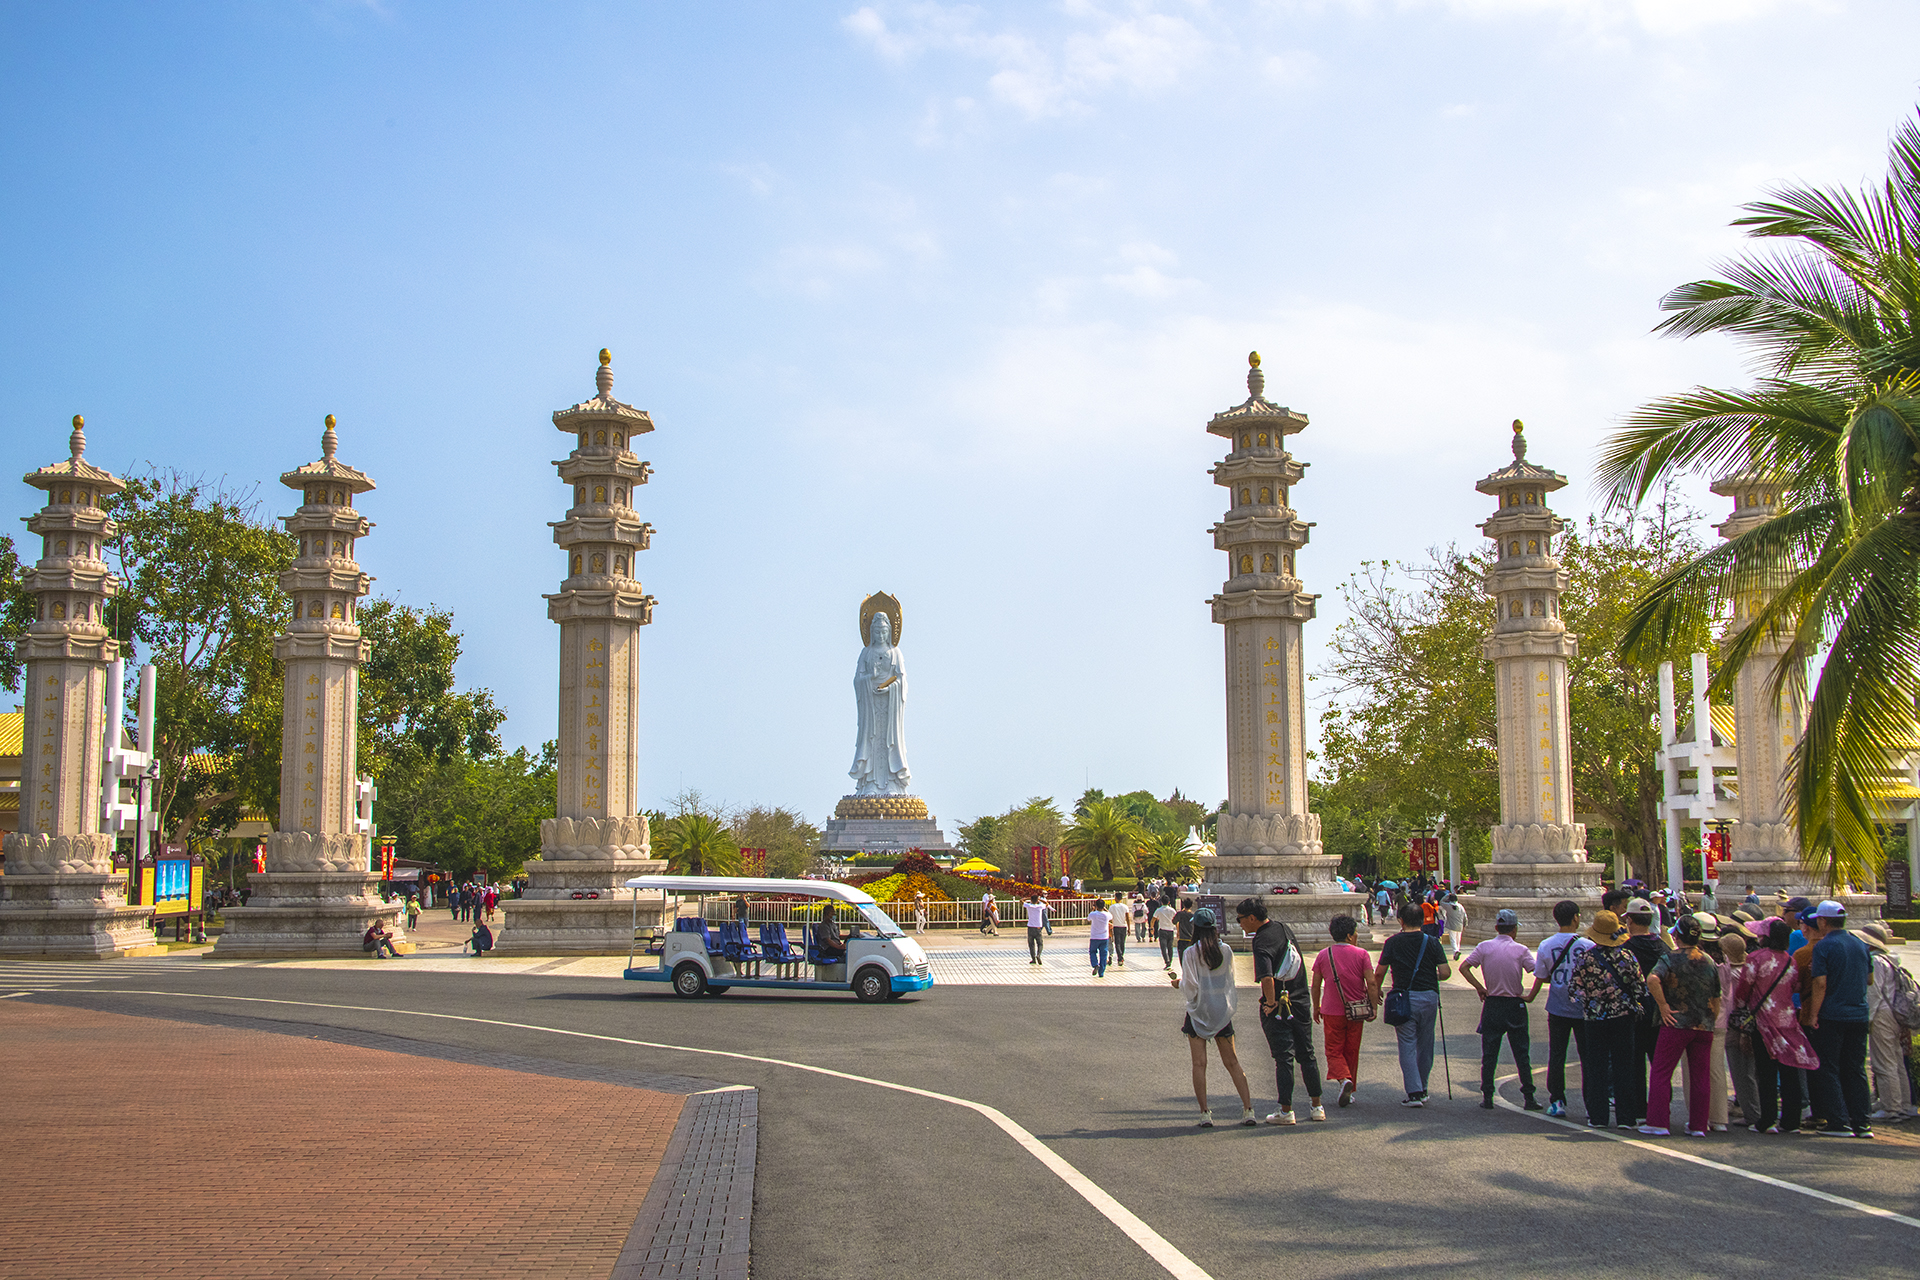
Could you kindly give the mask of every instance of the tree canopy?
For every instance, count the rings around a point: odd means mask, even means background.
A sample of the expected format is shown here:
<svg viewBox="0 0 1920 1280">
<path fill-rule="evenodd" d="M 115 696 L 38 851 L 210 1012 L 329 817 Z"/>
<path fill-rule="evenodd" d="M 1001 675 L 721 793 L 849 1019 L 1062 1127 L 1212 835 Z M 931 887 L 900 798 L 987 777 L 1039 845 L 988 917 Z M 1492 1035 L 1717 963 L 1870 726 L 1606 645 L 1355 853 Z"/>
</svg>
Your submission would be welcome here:
<svg viewBox="0 0 1920 1280">
<path fill-rule="evenodd" d="M 1598 474 L 1616 504 L 1635 507 L 1676 474 L 1747 472 L 1780 487 L 1777 515 L 1676 567 L 1646 591 L 1619 641 L 1632 654 L 1671 646 L 1676 635 L 1708 628 L 1741 611 L 1714 683 L 1724 691 L 1767 641 L 1779 643 L 1768 681 L 1775 693 L 1799 692 L 1816 665 L 1805 729 L 1787 764 L 1804 859 L 1830 884 L 1870 883 L 1880 861 L 1881 791 L 1897 758 L 1914 749 L 1920 684 L 1920 121 L 1909 118 L 1893 134 L 1885 180 L 1860 190 L 1793 187 L 1746 205 L 1736 223 L 1762 246 L 1725 265 L 1722 276 L 1684 284 L 1663 299 L 1660 332 L 1683 337 L 1725 335 L 1749 350 L 1762 375 L 1744 388 L 1697 388 L 1646 404 L 1606 444 Z"/>
</svg>

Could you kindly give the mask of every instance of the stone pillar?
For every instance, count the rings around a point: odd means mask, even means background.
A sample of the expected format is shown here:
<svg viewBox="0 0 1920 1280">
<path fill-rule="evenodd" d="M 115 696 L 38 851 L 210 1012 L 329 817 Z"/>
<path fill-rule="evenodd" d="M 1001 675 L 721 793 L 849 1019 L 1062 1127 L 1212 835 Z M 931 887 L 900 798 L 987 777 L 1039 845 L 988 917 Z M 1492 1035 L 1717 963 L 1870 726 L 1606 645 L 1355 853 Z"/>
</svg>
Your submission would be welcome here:
<svg viewBox="0 0 1920 1280">
<path fill-rule="evenodd" d="M 1788 758 L 1801 734 L 1805 713 L 1790 690 L 1783 689 L 1779 698 L 1769 697 L 1768 686 L 1788 639 L 1763 636 L 1735 677 L 1735 740 L 1740 816 L 1729 831 L 1730 861 L 1721 870 L 1723 902 L 1744 896 L 1749 883 L 1764 896 L 1775 891 L 1819 899 L 1827 896 L 1826 887 L 1804 867 L 1792 800 L 1785 787 Z M 1735 510 L 1716 530 L 1730 541 L 1757 528 L 1781 512 L 1779 482 L 1749 466 L 1715 481 L 1710 490 L 1733 501 Z M 1736 599 L 1728 637 L 1745 627 L 1771 599 L 1772 591 L 1759 586 Z M 1870 894 L 1842 895 L 1853 919 L 1878 919 L 1884 896 Z"/>
<path fill-rule="evenodd" d="M 1498 765 L 1502 824 L 1491 828 L 1492 861 L 1479 867 L 1477 892 L 1466 897 L 1468 940 L 1477 941 L 1493 934 L 1496 912 L 1512 908 L 1520 918 L 1519 939 L 1533 945 L 1556 930 L 1551 909 L 1559 899 L 1574 899 L 1587 919 L 1599 906 L 1601 868 L 1586 859 L 1584 825 L 1573 821 L 1568 698 L 1568 662 L 1577 652 L 1577 638 L 1567 633 L 1559 604 L 1568 576 L 1552 553 L 1551 539 L 1565 524 L 1547 507 L 1547 496 L 1567 484 L 1563 476 L 1528 462 L 1521 422 L 1514 421 L 1513 463 L 1477 482 L 1476 489 L 1497 499 L 1500 507 L 1480 528 L 1495 545 L 1495 559 L 1485 578 L 1485 589 L 1495 602 L 1495 624 L 1481 651 L 1495 666 Z"/>
<path fill-rule="evenodd" d="M 370 832 L 357 816 L 357 733 L 358 671 L 370 653 L 357 622 L 357 600 L 368 594 L 371 580 L 355 561 L 356 544 L 373 526 L 353 506 L 356 495 L 376 488 L 369 476 L 339 461 L 334 416 L 326 417 L 321 459 L 282 475 L 280 482 L 303 495 L 303 505 L 285 520 L 287 532 L 298 540 L 297 556 L 279 582 L 291 598 L 291 619 L 275 643 L 275 655 L 284 665 L 281 784 L 277 829 L 266 839 L 265 872 L 251 875 L 249 905 L 225 912 L 227 925 L 214 950 L 224 956 L 359 955 L 364 933 L 378 918 L 399 937 L 402 903 L 382 903 L 377 889 L 381 876 L 371 869 Z"/>
<path fill-rule="evenodd" d="M 117 735 L 120 726 L 106 724 L 108 666 L 120 652 L 105 623 L 104 607 L 120 583 L 107 569 L 102 545 L 118 531 L 100 503 L 125 487 L 118 478 L 85 462 L 83 418 L 73 417 L 69 459 L 28 473 L 24 483 L 47 491 L 46 505 L 27 520 L 28 530 L 42 538 L 42 553 L 23 585 L 36 599 L 36 616 L 17 648 L 24 670 L 22 769 L 18 830 L 4 837 L 5 875 L 0 878 L 0 956 L 86 958 L 150 954 L 160 949 L 148 921 L 152 909 L 126 904 L 126 880 L 113 872 L 114 837 L 102 830 L 104 760 L 110 732 Z"/>
<path fill-rule="evenodd" d="M 1227 554 L 1229 577 L 1211 603 L 1213 620 L 1224 627 L 1226 675 L 1228 803 L 1216 826 L 1215 855 L 1206 861 L 1203 891 L 1230 900 L 1253 896 L 1265 899 L 1272 917 L 1288 922 L 1305 946 L 1328 941 L 1327 921 L 1344 909 L 1360 918 L 1360 895 L 1341 890 L 1335 878 L 1340 859 L 1322 852 L 1319 818 L 1308 809 L 1302 625 L 1314 617 L 1316 596 L 1306 593 L 1296 572 L 1295 554 L 1309 541 L 1309 527 L 1290 506 L 1291 490 L 1307 469 L 1285 450 L 1285 437 L 1305 429 L 1308 416 L 1266 401 L 1259 355 L 1249 355 L 1248 400 L 1213 417 L 1206 430 L 1229 441 L 1229 453 L 1210 470 L 1214 483 L 1227 489 L 1231 505 L 1212 531 L 1216 548 Z"/>
<path fill-rule="evenodd" d="M 648 549 L 652 527 L 634 513 L 634 495 L 653 470 L 629 448 L 634 437 L 654 430 L 649 414 L 611 397 L 610 352 L 601 350 L 596 397 L 553 414 L 554 426 L 577 441 L 567 458 L 555 464 L 573 499 L 565 519 L 550 526 L 565 559 L 566 575 L 558 593 L 547 596 L 549 618 L 561 626 L 556 817 L 542 821 L 540 859 L 529 863 L 527 896 L 501 904 L 507 913 L 497 950 L 520 954 L 626 954 L 632 941 L 633 903 L 622 883 L 630 877 L 664 871 L 666 863 L 651 858 L 647 818 L 637 810 L 635 764 L 637 751 L 638 629 L 650 623 L 654 598 L 643 593 L 637 574 L 637 553 Z M 643 925 L 658 921 L 658 902 L 641 904 Z"/>
</svg>

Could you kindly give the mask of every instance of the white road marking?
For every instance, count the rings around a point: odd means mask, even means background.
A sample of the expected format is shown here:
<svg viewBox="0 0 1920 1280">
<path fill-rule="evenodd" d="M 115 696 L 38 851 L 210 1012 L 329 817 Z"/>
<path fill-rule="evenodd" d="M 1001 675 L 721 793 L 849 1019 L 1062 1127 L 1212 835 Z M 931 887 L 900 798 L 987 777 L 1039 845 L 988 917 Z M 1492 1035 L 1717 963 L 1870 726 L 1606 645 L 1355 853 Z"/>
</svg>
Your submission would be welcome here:
<svg viewBox="0 0 1920 1280">
<path fill-rule="evenodd" d="M 498 1026 L 655 1049 L 699 1054 L 790 1068 L 842 1080 L 879 1087 L 963 1107 L 988 1119 L 1128 1236 L 1176 1280 L 1213 1280 L 1210 1274 L 1022 1126 L 991 1105 L 925 1089 L 798 1062 L 739 1052 L 661 1043 L 588 1032 L 470 1016 L 421 1011 L 266 998 L 157 991 L 68 991 L 62 994 L 140 995 L 239 1002 L 441 1019 Z"/>
<path fill-rule="evenodd" d="M 1727 1173 L 1766 1185 L 1800 1194 L 1874 1217 L 1914 1228 L 1920 1228 L 1920 1220 L 1882 1208 L 1799 1184 L 1707 1158 L 1640 1138 L 1624 1136 L 1618 1132 L 1547 1116 L 1542 1112 L 1529 1112 L 1496 1093 L 1496 1102 L 1504 1109 L 1585 1135 L 1601 1137 L 1666 1157 Z M 1518 1077 L 1510 1075 L 1501 1078 L 1500 1084 Z"/>
</svg>

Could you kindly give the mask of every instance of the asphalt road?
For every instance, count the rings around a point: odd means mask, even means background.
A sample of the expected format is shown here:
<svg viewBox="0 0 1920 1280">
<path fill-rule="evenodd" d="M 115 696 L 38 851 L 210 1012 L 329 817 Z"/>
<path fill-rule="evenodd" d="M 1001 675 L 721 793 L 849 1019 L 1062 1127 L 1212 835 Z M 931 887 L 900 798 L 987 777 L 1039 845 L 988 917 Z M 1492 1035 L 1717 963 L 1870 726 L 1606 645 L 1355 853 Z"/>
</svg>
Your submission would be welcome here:
<svg viewBox="0 0 1920 1280">
<path fill-rule="evenodd" d="M 931 1090 L 993 1105 L 1031 1131 L 1218 1280 L 1376 1275 L 1389 1269 L 1439 1277 L 1575 1272 L 1613 1276 L 1774 1275 L 1803 1263 L 1855 1277 L 1912 1277 L 1920 1230 L 1714 1169 L 1477 1104 L 1477 1010 L 1470 995 L 1447 993 L 1455 1100 L 1436 1064 L 1430 1109 L 1403 1111 L 1390 1032 L 1369 1027 L 1358 1104 L 1322 1123 L 1294 1127 L 1196 1129 L 1176 993 L 1136 989 L 956 986 L 873 1007 L 840 995 L 748 994 L 684 1002 L 658 986 L 601 979 L 408 973 L 396 965 L 349 971 L 208 967 L 118 978 L 28 997 L 166 1018 L 234 1017 L 375 1031 L 407 1039 L 753 1085 L 762 1091 L 752 1251 L 755 1275 L 895 1274 L 920 1280 L 1002 1274 L 1118 1280 L 1159 1280 L 1169 1274 L 1068 1185 L 981 1115 L 951 1104 L 775 1065 L 485 1024 L 388 1013 L 108 993 L 135 988 L 451 1014 L 786 1059 Z M 1741 1135 L 1659 1144 L 1920 1219 L 1920 1145 Z M 1258 1107 L 1272 1110 L 1274 1083 L 1263 1040 L 1242 1036 Z M 1238 1102 L 1216 1060 L 1211 1075 L 1217 1114 L 1236 1115 Z"/>
</svg>

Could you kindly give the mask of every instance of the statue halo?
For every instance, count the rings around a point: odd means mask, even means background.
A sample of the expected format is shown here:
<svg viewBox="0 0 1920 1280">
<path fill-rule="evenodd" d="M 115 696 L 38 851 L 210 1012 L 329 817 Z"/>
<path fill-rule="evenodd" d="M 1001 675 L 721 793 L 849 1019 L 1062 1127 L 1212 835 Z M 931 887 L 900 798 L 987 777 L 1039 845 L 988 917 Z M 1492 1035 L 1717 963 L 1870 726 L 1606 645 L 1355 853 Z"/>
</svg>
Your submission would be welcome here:
<svg viewBox="0 0 1920 1280">
<path fill-rule="evenodd" d="M 885 612 L 889 620 L 891 631 L 891 641 L 894 646 L 899 646 L 902 630 L 902 614 L 900 602 L 894 597 L 884 592 L 875 592 L 862 602 L 859 615 L 859 628 L 860 640 L 863 647 L 869 642 L 871 631 L 871 619 L 876 612 Z"/>
</svg>

